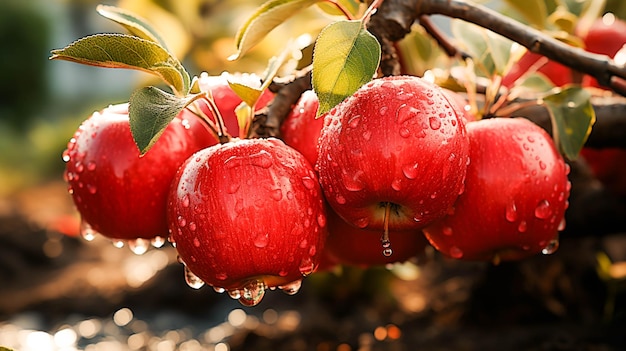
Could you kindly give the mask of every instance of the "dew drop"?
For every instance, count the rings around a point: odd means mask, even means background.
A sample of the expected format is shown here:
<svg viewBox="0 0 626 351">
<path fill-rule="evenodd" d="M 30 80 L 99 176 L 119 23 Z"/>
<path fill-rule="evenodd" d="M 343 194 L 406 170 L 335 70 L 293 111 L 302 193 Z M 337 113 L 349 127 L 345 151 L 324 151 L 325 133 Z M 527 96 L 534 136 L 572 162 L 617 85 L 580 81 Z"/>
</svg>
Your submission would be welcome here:
<svg viewBox="0 0 626 351">
<path fill-rule="evenodd" d="M 310 257 L 307 257 L 302 259 L 300 263 L 299 268 L 300 273 L 304 276 L 307 276 L 311 274 L 315 269 L 315 265 Z"/>
<path fill-rule="evenodd" d="M 150 243 L 150 239 L 138 238 L 137 239 L 131 240 L 128 241 L 128 246 L 133 253 L 137 255 L 142 255 L 147 251 L 151 244 Z"/>
<path fill-rule="evenodd" d="M 189 287 L 193 288 L 194 289 L 199 289 L 205 285 L 205 282 L 197 276 L 185 265 L 184 267 L 184 271 L 185 281 Z"/>
<path fill-rule="evenodd" d="M 307 247 L 308 243 L 309 242 L 305 239 L 304 239 L 299 243 L 299 247 L 302 249 L 305 249 Z"/>
<path fill-rule="evenodd" d="M 197 227 L 196 223 L 194 222 L 190 222 L 188 227 L 190 231 L 196 231 Z"/>
<path fill-rule="evenodd" d="M 539 165 L 541 169 L 542 170 L 546 170 L 547 166 L 546 165 L 543 161 L 539 161 Z"/>
<path fill-rule="evenodd" d="M 93 241 L 95 237 L 96 233 L 96 231 L 92 229 L 92 228 L 85 220 L 81 221 L 80 230 L 80 234 L 83 239 L 87 241 Z"/>
<path fill-rule="evenodd" d="M 97 187 L 91 184 L 88 184 L 87 187 L 88 192 L 93 195 L 97 193 Z"/>
<path fill-rule="evenodd" d="M 383 249 L 382 252 L 383 256 L 388 257 L 389 257 L 393 254 L 393 250 L 391 248 L 391 243 L 389 239 L 387 239 L 383 238 L 382 240 L 381 238 L 381 245 Z"/>
<path fill-rule="evenodd" d="M 283 196 L 282 190 L 280 189 L 275 189 L 270 192 L 270 197 L 276 201 L 278 201 L 282 200 Z"/>
<path fill-rule="evenodd" d="M 552 254 L 556 252 L 559 246 L 559 241 L 558 237 L 557 237 L 553 239 L 541 250 L 542 254 L 547 255 L 548 255 Z"/>
<path fill-rule="evenodd" d="M 268 245 L 269 239 L 269 233 L 265 232 L 266 233 L 260 233 L 255 237 L 254 242 L 255 247 L 260 248 L 264 248 Z"/>
<path fill-rule="evenodd" d="M 364 229 L 362 228 L 366 228 L 369 224 L 369 218 L 367 217 L 362 217 L 364 218 L 357 219 L 354 224 L 359 228 Z"/>
<path fill-rule="evenodd" d="M 407 128 L 400 128 L 399 133 L 400 136 L 404 138 L 409 138 L 411 135 L 411 133 L 409 129 Z"/>
<path fill-rule="evenodd" d="M 84 171 L 84 167 L 83 163 L 79 161 L 75 165 L 75 169 L 77 173 L 82 173 Z"/>
<path fill-rule="evenodd" d="M 326 226 L 327 220 L 326 216 L 322 213 L 318 215 L 317 218 L 318 225 L 323 228 L 324 227 Z"/>
<path fill-rule="evenodd" d="M 449 255 L 453 258 L 457 259 L 461 259 L 462 258 L 464 254 L 462 250 L 458 247 L 456 246 L 452 246 L 449 251 Z"/>
<path fill-rule="evenodd" d="M 383 106 L 379 108 L 379 114 L 381 115 L 385 115 L 387 112 L 389 108 L 387 106 Z"/>
<path fill-rule="evenodd" d="M 430 117 L 429 120 L 429 124 L 432 130 L 437 130 L 441 128 L 441 122 L 439 118 L 435 117 Z"/>
<path fill-rule="evenodd" d="M 284 277 L 288 275 L 290 273 L 287 270 L 283 269 L 281 270 L 280 270 L 278 274 L 280 277 Z"/>
<path fill-rule="evenodd" d="M 255 306 L 259 304 L 263 298 L 266 290 L 266 287 L 263 281 L 258 280 L 251 281 L 243 287 L 241 296 L 239 299 L 240 303 L 245 306 Z"/>
<path fill-rule="evenodd" d="M 552 211 L 550 207 L 550 205 L 548 201 L 544 199 L 540 201 L 535 209 L 535 216 L 540 219 L 546 219 L 551 215 Z"/>
<path fill-rule="evenodd" d="M 557 230 L 559 231 L 563 231 L 565 229 L 566 225 L 566 221 L 564 217 L 563 217 L 559 223 Z"/>
<path fill-rule="evenodd" d="M 402 166 L 402 171 L 404 176 L 408 179 L 415 179 L 418 175 L 418 163 L 413 163 L 415 164 L 406 164 Z"/>
<path fill-rule="evenodd" d="M 346 203 L 346 201 L 345 197 L 342 197 L 344 196 L 338 194 L 335 199 L 335 200 L 337 203 L 342 205 Z"/>
<path fill-rule="evenodd" d="M 273 158 L 271 154 L 267 151 L 266 150 L 262 150 L 257 153 L 249 156 L 250 160 L 250 162 L 252 165 L 267 169 L 267 168 L 271 167 L 273 162 Z"/>
<path fill-rule="evenodd" d="M 112 243 L 114 247 L 119 248 L 123 248 L 125 244 L 125 241 L 123 240 L 113 240 Z"/>
<path fill-rule="evenodd" d="M 527 222 L 523 220 L 519 223 L 518 227 L 518 231 L 521 233 L 523 233 L 527 231 Z"/>
<path fill-rule="evenodd" d="M 280 289 L 285 293 L 289 295 L 293 295 L 297 293 L 300 289 L 302 284 L 302 279 L 300 279 L 295 281 L 278 287 Z"/>
<path fill-rule="evenodd" d="M 413 118 L 420 113 L 420 110 L 412 106 L 409 106 L 405 104 L 402 104 L 398 109 L 396 113 L 397 117 L 397 123 L 401 124 Z"/>
<path fill-rule="evenodd" d="M 512 202 L 506 206 L 505 211 L 505 217 L 507 221 L 511 222 L 511 223 L 516 221 L 518 215 L 516 206 L 515 202 Z"/>
<path fill-rule="evenodd" d="M 303 177 L 302 178 L 302 182 L 306 189 L 312 190 L 314 189 L 316 185 L 314 180 L 311 177 L 305 176 Z"/>
<path fill-rule="evenodd" d="M 193 240 L 193 246 L 197 248 L 201 246 L 201 242 L 200 241 L 196 236 Z"/>
<path fill-rule="evenodd" d="M 233 299 L 238 300 L 241 298 L 241 291 L 238 289 L 227 290 L 228 295 Z"/>
<path fill-rule="evenodd" d="M 185 227 L 187 223 L 185 219 L 183 218 L 185 217 L 179 216 L 178 216 L 177 220 L 180 227 Z"/>
<path fill-rule="evenodd" d="M 364 131 L 362 135 L 365 140 L 367 141 L 371 140 L 372 132 L 368 130 Z"/>
<path fill-rule="evenodd" d="M 239 189 L 240 188 L 240 184 L 236 182 L 235 183 L 231 183 L 227 188 L 227 192 L 228 194 L 232 194 L 236 193 Z"/>
<path fill-rule="evenodd" d="M 226 290 L 225 288 L 221 287 L 213 286 L 213 290 L 217 293 L 221 293 L 220 294 L 225 292 Z"/>
<path fill-rule="evenodd" d="M 442 230 L 443 234 L 447 236 L 451 236 L 453 234 L 453 230 L 452 228 L 448 226 L 444 226 Z"/>
<path fill-rule="evenodd" d="M 344 187 L 349 191 L 354 192 L 360 191 L 364 189 L 364 184 L 359 180 L 358 180 L 356 174 L 354 177 L 344 176 L 342 180 L 343 180 Z"/>
<path fill-rule="evenodd" d="M 402 184 L 400 179 L 394 179 L 392 182 L 391 186 L 393 190 L 397 191 L 401 191 L 402 189 Z"/>
<path fill-rule="evenodd" d="M 87 170 L 90 171 L 94 171 L 96 168 L 96 163 L 93 161 L 89 161 L 87 165 Z"/>
<path fill-rule="evenodd" d="M 160 248 L 165 244 L 166 240 L 164 237 L 160 236 L 156 236 L 151 239 L 151 245 L 156 248 Z"/>
<path fill-rule="evenodd" d="M 190 201 L 189 196 L 190 195 L 186 194 L 182 197 L 181 202 L 182 206 L 186 208 L 188 208 L 190 204 Z"/>
<path fill-rule="evenodd" d="M 358 127 L 359 123 L 360 123 L 361 117 L 360 115 L 354 115 L 356 116 L 352 116 L 348 121 L 348 126 L 353 129 Z"/>
<path fill-rule="evenodd" d="M 228 277 L 229 276 L 225 273 L 218 273 L 215 275 L 216 279 L 223 281 L 227 279 Z"/>
<path fill-rule="evenodd" d="M 311 245 L 311 248 L 310 246 L 308 254 L 311 256 L 315 256 L 317 252 L 317 249 L 315 245 Z"/>
<path fill-rule="evenodd" d="M 63 151 L 62 156 L 62 160 L 67 163 L 68 161 L 69 163 L 70 159 L 69 150 L 67 149 Z"/>
</svg>

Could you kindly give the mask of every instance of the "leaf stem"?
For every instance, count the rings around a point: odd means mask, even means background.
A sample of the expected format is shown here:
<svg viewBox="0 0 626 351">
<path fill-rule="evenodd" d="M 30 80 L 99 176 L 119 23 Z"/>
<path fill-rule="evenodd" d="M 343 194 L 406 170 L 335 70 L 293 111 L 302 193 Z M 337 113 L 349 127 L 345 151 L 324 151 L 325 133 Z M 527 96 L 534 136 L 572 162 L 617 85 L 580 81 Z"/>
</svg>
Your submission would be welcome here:
<svg viewBox="0 0 626 351">
<path fill-rule="evenodd" d="M 367 9 L 364 14 L 362 20 L 364 27 L 365 25 L 366 27 L 369 22 L 371 17 L 377 10 L 382 4 L 385 0 L 374 0 Z"/>
<path fill-rule="evenodd" d="M 354 16 L 341 4 L 337 1 L 333 0 L 327 0 L 327 2 L 333 5 L 341 12 L 342 12 L 345 17 L 349 20 L 353 20 L 354 18 Z"/>
</svg>

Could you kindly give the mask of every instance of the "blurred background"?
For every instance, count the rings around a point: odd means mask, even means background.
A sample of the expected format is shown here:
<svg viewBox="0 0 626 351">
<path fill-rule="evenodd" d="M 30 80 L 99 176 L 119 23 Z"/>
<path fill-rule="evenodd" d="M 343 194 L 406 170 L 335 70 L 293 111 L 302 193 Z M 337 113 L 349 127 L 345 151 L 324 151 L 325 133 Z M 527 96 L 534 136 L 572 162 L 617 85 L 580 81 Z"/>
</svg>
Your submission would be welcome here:
<svg viewBox="0 0 626 351">
<path fill-rule="evenodd" d="M 261 304 L 249 309 L 207 287 L 195 291 L 186 285 L 173 248 L 167 246 L 139 257 L 99 237 L 89 243 L 78 237 L 78 219 L 64 184 L 61 154 L 79 124 L 94 111 L 127 100 L 133 90 L 150 82 L 148 75 L 127 70 L 113 70 L 48 60 L 51 51 L 89 34 L 122 31 L 119 26 L 99 16 L 94 9 L 100 4 L 116 5 L 138 13 L 153 23 L 192 75 L 205 71 L 214 76 L 224 71 L 261 73 L 270 57 L 281 50 L 285 40 L 307 32 L 313 36 L 332 19 L 311 8 L 287 22 L 241 60 L 230 63 L 226 58 L 235 52 L 233 38 L 239 26 L 262 1 L 226 0 L 131 0 L 109 1 L 75 0 L 1 0 L 0 5 L 0 201 L 0 345 L 22 350 L 218 350 L 418 350 L 626 350 L 625 268 L 612 263 L 610 257 L 626 257 L 623 235 L 565 239 L 556 255 L 536 257 L 519 263 L 487 264 L 449 261 L 428 249 L 408 264 L 370 269 L 351 267 L 315 274 L 305 280 L 301 292 L 291 297 L 279 291 L 269 292 Z M 432 65 L 426 52 L 438 50 L 431 42 L 419 42 L 422 61 L 411 63 L 410 72 L 419 74 Z M 626 12 L 624 2 L 614 0 L 608 6 L 619 13 Z"/>
</svg>

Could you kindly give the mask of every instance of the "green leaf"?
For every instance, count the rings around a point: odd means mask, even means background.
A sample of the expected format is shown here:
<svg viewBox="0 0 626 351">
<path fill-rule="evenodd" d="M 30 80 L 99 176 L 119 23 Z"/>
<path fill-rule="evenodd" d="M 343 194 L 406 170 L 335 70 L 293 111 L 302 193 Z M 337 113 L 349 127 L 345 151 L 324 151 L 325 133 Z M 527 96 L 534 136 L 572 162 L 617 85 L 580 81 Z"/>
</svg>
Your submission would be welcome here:
<svg viewBox="0 0 626 351">
<path fill-rule="evenodd" d="M 237 52 L 228 59 L 235 60 L 243 55 L 260 41 L 270 32 L 275 28 L 297 12 L 323 0 L 269 0 L 258 8 L 239 29 L 236 35 L 235 40 Z"/>
<path fill-rule="evenodd" d="M 136 144 L 140 151 L 141 155 L 145 154 L 156 142 L 170 122 L 188 105 L 197 99 L 203 97 L 203 94 L 191 95 L 182 98 L 168 93 L 155 87 L 150 86 L 139 89 L 131 95 L 129 103 L 129 116 L 131 132 Z"/>
<path fill-rule="evenodd" d="M 318 37 L 314 50 L 312 74 L 312 85 L 319 99 L 318 117 L 327 112 L 372 79 L 380 63 L 381 51 L 380 45 L 376 38 L 365 29 L 361 21 L 347 21 L 343 20 L 331 24 L 324 28 Z"/>
<path fill-rule="evenodd" d="M 556 143 L 565 157 L 571 160 L 576 159 L 580 151 L 584 145 L 591 131 L 593 125 L 596 119 L 594 110 L 590 100 L 591 94 L 582 87 L 574 86 L 562 90 L 559 92 L 543 98 L 543 102 L 550 114 L 552 120 L 553 136 Z"/>
<path fill-rule="evenodd" d="M 180 62 L 161 46 L 153 41 L 142 39 L 135 36 L 118 34 L 98 34 L 82 38 L 62 49 L 53 50 L 51 59 L 60 59 L 95 66 L 110 68 L 124 68 L 144 71 L 155 75 L 171 86 L 173 90 L 181 95 L 186 95 L 190 88 L 190 77 Z"/>
<path fill-rule="evenodd" d="M 454 19 L 451 23 L 451 29 L 455 37 L 473 58 L 476 65 L 482 69 L 482 73 L 487 77 L 491 77 L 494 75 L 503 75 L 507 67 L 511 53 L 512 41 L 487 29 L 462 20 Z"/>
<path fill-rule="evenodd" d="M 229 80 L 228 83 L 232 90 L 241 98 L 243 102 L 250 106 L 254 106 L 258 100 L 262 93 L 262 89 L 252 87 L 239 82 L 234 82 Z"/>
<path fill-rule="evenodd" d="M 0 346 L 0 351 L 14 351 L 13 349 L 2 346 Z"/>
<path fill-rule="evenodd" d="M 98 5 L 95 10 L 104 17 L 113 21 L 125 27 L 132 35 L 160 44 L 163 48 L 167 49 L 166 43 L 158 33 L 147 21 L 128 11 L 114 6 Z"/>
<path fill-rule="evenodd" d="M 532 26 L 538 29 L 545 29 L 546 19 L 548 15 L 545 0 L 505 0 L 505 2 L 523 16 L 524 19 Z"/>
<path fill-rule="evenodd" d="M 333 2 L 338 4 L 352 16 L 356 16 L 358 13 L 362 3 L 357 0 L 337 0 Z M 335 5 L 331 2 L 320 2 L 316 5 L 320 8 L 320 10 L 328 14 L 336 16 L 341 16 L 345 14 Z"/>
</svg>

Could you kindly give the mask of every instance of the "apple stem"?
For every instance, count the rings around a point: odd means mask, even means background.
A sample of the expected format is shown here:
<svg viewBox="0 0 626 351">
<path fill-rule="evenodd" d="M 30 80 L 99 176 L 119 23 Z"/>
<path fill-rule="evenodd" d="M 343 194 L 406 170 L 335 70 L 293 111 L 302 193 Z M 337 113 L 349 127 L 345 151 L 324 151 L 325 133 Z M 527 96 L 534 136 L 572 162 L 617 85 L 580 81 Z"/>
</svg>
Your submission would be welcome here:
<svg viewBox="0 0 626 351">
<path fill-rule="evenodd" d="M 340 3 L 338 1 L 328 0 L 327 1 L 327 2 L 333 5 L 349 20 L 353 20 L 354 18 L 350 12 Z"/>
<path fill-rule="evenodd" d="M 383 249 L 382 254 L 387 257 L 391 256 L 393 252 L 391 248 L 391 243 L 389 237 L 389 222 L 391 207 L 391 203 L 386 201 L 385 206 L 385 211 L 383 223 L 383 228 L 384 230 L 381 238 L 381 242 Z"/>
<path fill-rule="evenodd" d="M 218 134 L 217 127 L 213 121 L 194 103 L 187 106 L 186 109 L 202 120 L 216 138 L 218 138 Z"/>
<path fill-rule="evenodd" d="M 211 96 L 207 96 L 204 100 L 207 105 L 213 114 L 215 118 L 216 124 L 217 125 L 216 132 L 218 141 L 222 144 L 229 142 L 231 138 L 229 134 L 227 133 L 223 118 L 214 100 Z"/>
<path fill-rule="evenodd" d="M 367 9 L 364 14 L 362 20 L 363 24 L 366 25 L 369 23 L 371 17 L 377 10 L 380 5 L 382 5 L 383 1 L 384 0 L 374 0 Z"/>
</svg>

